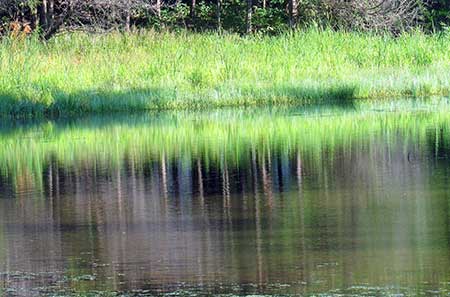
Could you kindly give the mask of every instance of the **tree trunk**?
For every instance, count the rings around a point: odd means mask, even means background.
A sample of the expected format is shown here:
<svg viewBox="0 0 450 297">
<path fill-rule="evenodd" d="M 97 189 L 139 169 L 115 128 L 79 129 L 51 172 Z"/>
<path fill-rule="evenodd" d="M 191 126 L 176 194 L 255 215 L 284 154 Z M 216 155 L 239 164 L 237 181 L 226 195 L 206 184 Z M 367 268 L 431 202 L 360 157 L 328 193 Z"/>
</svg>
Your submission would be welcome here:
<svg viewBox="0 0 450 297">
<path fill-rule="evenodd" d="M 40 18 L 37 7 L 33 7 L 31 13 L 31 22 L 33 30 L 36 30 L 39 26 L 39 16 Z"/>
<path fill-rule="evenodd" d="M 298 14 L 298 5 L 297 0 L 289 0 L 289 24 L 290 28 L 295 28 L 297 20 Z"/>
<path fill-rule="evenodd" d="M 55 1 L 53 0 L 42 0 L 41 4 L 37 7 L 37 13 L 39 16 L 39 21 L 36 21 L 35 24 L 40 26 L 41 29 L 44 36 L 45 36 L 50 32 L 55 30 L 55 17 L 54 13 L 55 5 Z"/>
<path fill-rule="evenodd" d="M 196 5 L 196 0 L 191 0 L 190 14 L 191 20 L 192 25 L 194 25 L 195 21 L 195 17 L 196 11 L 195 13 Z"/>
<path fill-rule="evenodd" d="M 54 18 L 54 0 L 48 0 L 47 15 L 47 27 L 50 28 L 53 26 Z"/>
<path fill-rule="evenodd" d="M 223 0 L 217 0 L 217 9 L 216 13 L 217 21 L 217 30 L 220 31 L 221 31 L 222 27 L 221 20 L 221 8 L 222 4 L 221 1 Z"/>
<path fill-rule="evenodd" d="M 131 18 L 130 13 L 131 12 L 127 11 L 126 16 L 125 26 L 125 30 L 128 32 L 130 32 L 131 28 L 130 22 L 131 24 Z"/>
<path fill-rule="evenodd" d="M 129 32 L 131 28 L 131 5 L 130 0 L 127 1 L 126 11 L 125 28 L 126 31 Z"/>
<path fill-rule="evenodd" d="M 48 21 L 47 13 L 47 9 L 48 5 L 47 0 L 42 0 L 42 2 L 40 6 L 38 7 L 39 15 L 39 24 L 42 30 L 45 32 L 48 28 L 47 23 L 48 25 L 47 19 Z"/>
<path fill-rule="evenodd" d="M 158 19 L 162 18 L 161 17 L 161 0 L 156 0 L 156 11 Z"/>
<path fill-rule="evenodd" d="M 246 31 L 247 33 L 251 33 L 252 29 L 252 0 L 247 0 L 247 5 L 246 22 Z"/>
</svg>

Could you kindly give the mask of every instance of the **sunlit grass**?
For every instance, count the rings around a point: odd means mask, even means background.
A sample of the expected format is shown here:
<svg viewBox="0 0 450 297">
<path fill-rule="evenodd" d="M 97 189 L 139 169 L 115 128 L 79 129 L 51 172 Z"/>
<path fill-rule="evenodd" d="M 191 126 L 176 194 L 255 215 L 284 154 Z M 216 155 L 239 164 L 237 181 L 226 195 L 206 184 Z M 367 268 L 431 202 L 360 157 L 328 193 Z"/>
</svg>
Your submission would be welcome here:
<svg viewBox="0 0 450 297">
<path fill-rule="evenodd" d="M 149 31 L 130 34 L 113 33 L 106 35 L 91 35 L 76 33 L 57 36 L 46 44 L 32 38 L 23 42 L 6 39 L 0 40 L 0 114 L 17 116 L 55 114 L 77 114 L 85 112 L 98 112 L 179 109 L 200 109 L 213 107 L 267 105 L 287 105 L 347 100 L 358 98 L 371 98 L 409 96 L 448 95 L 450 88 L 450 35 L 425 35 L 419 32 L 406 34 L 397 38 L 371 34 L 308 30 L 274 37 L 179 33 L 156 33 Z"/>
</svg>

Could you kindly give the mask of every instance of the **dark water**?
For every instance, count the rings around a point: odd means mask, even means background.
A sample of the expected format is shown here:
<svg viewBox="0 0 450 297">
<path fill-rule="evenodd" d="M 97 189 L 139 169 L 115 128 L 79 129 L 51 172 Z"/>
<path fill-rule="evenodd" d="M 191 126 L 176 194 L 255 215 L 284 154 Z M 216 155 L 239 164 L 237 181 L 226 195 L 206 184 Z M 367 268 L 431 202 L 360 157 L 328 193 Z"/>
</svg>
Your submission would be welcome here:
<svg viewBox="0 0 450 297">
<path fill-rule="evenodd" d="M 405 295 L 450 296 L 450 114 L 445 111 L 389 111 L 333 110 L 317 111 L 285 110 L 274 112 L 229 112 L 224 114 L 176 115 L 84 119 L 80 121 L 68 121 L 4 124 L 0 141 L 0 286 L 6 296 L 65 295 L 100 291 L 155 295 L 165 294 L 192 295 L 224 294 L 237 295 L 264 294 L 401 296 Z"/>
</svg>

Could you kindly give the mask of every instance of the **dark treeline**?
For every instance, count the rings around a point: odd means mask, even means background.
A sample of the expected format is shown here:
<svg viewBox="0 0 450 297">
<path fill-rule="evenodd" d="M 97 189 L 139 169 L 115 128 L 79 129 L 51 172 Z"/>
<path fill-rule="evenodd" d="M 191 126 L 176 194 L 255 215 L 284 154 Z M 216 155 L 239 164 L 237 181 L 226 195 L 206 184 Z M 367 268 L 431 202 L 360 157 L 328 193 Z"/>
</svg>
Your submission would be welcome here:
<svg viewBox="0 0 450 297">
<path fill-rule="evenodd" d="M 338 29 L 354 30 L 387 31 L 397 33 L 417 27 L 430 31 L 445 29 L 450 22 L 450 1 L 443 0 L 279 0 L 0 0 L 0 32 L 27 33 L 35 31 L 47 38 L 62 30 L 87 30 L 91 31 L 128 30 L 135 28 L 178 29 L 182 28 L 198 31 L 222 30 L 243 33 L 259 32 L 270 33 L 278 33 L 290 28 L 313 25 Z"/>
</svg>

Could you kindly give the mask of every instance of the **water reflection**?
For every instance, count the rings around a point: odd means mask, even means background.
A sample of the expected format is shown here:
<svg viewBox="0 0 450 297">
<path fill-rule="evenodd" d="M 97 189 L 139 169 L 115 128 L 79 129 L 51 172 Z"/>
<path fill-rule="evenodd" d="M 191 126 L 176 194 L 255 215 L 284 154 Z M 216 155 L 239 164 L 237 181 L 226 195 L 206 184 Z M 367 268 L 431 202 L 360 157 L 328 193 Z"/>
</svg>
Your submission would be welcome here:
<svg viewBox="0 0 450 297">
<path fill-rule="evenodd" d="M 449 179 L 448 161 L 450 116 L 435 113 L 417 114 L 374 113 L 361 119 L 360 112 L 333 116 L 328 124 L 321 114 L 305 118 L 289 116 L 284 111 L 276 114 L 252 115 L 250 120 L 241 115 L 226 121 L 207 117 L 204 122 L 189 118 L 176 118 L 176 127 L 189 130 L 192 134 L 178 135 L 173 128 L 174 117 L 155 120 L 145 117 L 141 121 L 79 126 L 50 123 L 5 133 L 0 141 L 16 152 L 30 151 L 32 156 L 8 159 L 8 149 L 4 147 L 0 177 L 0 286 L 14 290 L 13 295 L 36 295 L 44 292 L 105 290 L 112 291 L 171 292 L 178 289 L 215 293 L 359 293 L 435 293 L 448 294 L 450 278 Z M 253 128 L 252 133 L 246 133 L 248 123 L 258 123 Z M 92 134 L 97 142 L 88 142 Z M 131 134 L 137 138 L 122 140 Z M 273 126 L 266 126 L 269 118 Z"/>
</svg>

